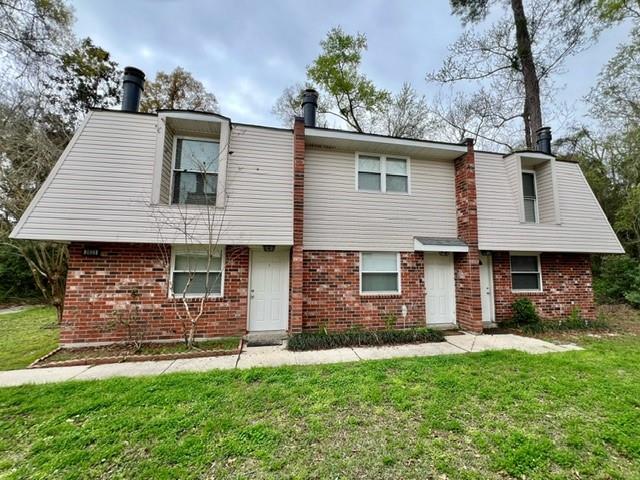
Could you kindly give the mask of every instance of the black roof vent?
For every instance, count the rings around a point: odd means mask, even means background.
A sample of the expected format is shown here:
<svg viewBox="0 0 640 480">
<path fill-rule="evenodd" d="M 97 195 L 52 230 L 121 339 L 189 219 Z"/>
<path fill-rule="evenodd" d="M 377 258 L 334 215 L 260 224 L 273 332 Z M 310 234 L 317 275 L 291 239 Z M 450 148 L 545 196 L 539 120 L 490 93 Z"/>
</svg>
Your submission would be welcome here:
<svg viewBox="0 0 640 480">
<path fill-rule="evenodd" d="M 552 155 L 551 150 L 551 142 L 552 138 L 551 131 L 550 127 L 541 127 L 536 131 L 537 137 L 536 146 L 537 150 L 548 155 Z"/>
<path fill-rule="evenodd" d="M 129 66 L 124 69 L 122 105 L 121 107 L 122 111 L 137 112 L 139 108 L 140 100 L 144 87 L 145 75 L 142 71 L 134 67 Z"/>
<path fill-rule="evenodd" d="M 302 105 L 304 121 L 304 125 L 307 127 L 316 127 L 316 115 L 319 95 L 317 91 L 311 88 L 307 88 L 303 93 Z"/>
</svg>

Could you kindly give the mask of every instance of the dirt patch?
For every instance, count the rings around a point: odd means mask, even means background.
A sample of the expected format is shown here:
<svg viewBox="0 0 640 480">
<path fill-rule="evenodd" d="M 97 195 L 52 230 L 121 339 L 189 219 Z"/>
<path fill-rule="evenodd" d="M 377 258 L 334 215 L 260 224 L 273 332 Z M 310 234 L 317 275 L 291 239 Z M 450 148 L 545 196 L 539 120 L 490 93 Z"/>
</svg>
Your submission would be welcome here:
<svg viewBox="0 0 640 480">
<path fill-rule="evenodd" d="M 183 342 L 143 344 L 140 348 L 129 344 L 118 344 L 93 347 L 71 348 L 58 348 L 37 360 L 29 368 L 81 365 L 91 365 L 109 363 L 129 362 L 186 358 L 194 358 L 238 354 L 242 347 L 242 338 L 231 337 L 215 340 L 201 342 L 189 350 Z"/>
</svg>

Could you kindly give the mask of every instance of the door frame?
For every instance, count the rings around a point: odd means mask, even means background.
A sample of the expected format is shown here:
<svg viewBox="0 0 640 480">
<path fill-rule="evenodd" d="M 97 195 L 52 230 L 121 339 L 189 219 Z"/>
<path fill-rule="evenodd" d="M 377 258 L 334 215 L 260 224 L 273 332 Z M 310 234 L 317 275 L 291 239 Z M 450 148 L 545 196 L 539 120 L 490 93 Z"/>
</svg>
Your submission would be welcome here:
<svg viewBox="0 0 640 480">
<path fill-rule="evenodd" d="M 425 308 L 425 323 L 427 327 L 437 327 L 443 325 L 457 325 L 457 305 L 455 267 L 455 259 L 452 252 L 446 252 L 448 255 L 440 255 L 444 252 L 428 252 L 423 252 L 424 258 L 424 277 L 425 290 L 424 294 Z M 427 260 L 429 256 L 441 256 L 447 258 L 450 262 L 451 267 L 453 284 L 452 285 L 452 297 L 451 302 L 453 322 L 437 323 L 429 323 L 428 300 L 428 290 L 429 288 L 427 280 L 427 269 L 429 264 Z"/>
<path fill-rule="evenodd" d="M 487 265 L 489 276 L 489 286 L 491 294 L 490 297 L 490 309 L 489 322 L 495 323 L 495 292 L 494 283 L 493 258 L 491 254 L 480 254 L 480 260 L 484 261 L 488 258 L 488 265 Z M 481 317 L 483 316 L 482 305 L 482 300 L 481 303 Z M 481 295 L 484 295 L 484 292 L 481 292 Z M 482 288 L 482 280 L 481 282 L 481 290 Z M 482 266 L 479 267 L 482 269 Z"/>
<path fill-rule="evenodd" d="M 250 246 L 249 251 L 248 280 L 247 285 L 247 307 L 246 330 L 249 334 L 252 330 L 250 329 L 251 307 L 251 288 L 253 280 L 252 270 L 252 266 L 254 258 L 254 252 L 263 249 L 262 245 L 258 246 Z M 290 247 L 286 246 L 276 246 L 273 253 L 278 252 L 278 253 L 287 252 L 286 259 L 286 320 L 284 323 L 284 328 L 281 330 L 285 331 L 289 329 L 290 281 Z M 263 330 L 267 332 L 271 330 Z"/>
</svg>

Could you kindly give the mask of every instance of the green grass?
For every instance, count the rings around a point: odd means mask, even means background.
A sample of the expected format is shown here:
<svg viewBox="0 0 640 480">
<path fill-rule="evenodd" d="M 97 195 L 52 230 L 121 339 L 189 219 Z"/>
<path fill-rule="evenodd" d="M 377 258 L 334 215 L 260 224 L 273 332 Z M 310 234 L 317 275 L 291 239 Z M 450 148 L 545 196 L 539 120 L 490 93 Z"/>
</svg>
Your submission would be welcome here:
<svg viewBox="0 0 640 480">
<path fill-rule="evenodd" d="M 640 479 L 640 336 L 584 338 L 588 350 L 535 356 L 517 352 L 489 352 L 465 355 L 403 359 L 334 365 L 222 371 L 199 374 L 179 374 L 157 377 L 68 383 L 0 389 L 0 477 L 32 479 L 113 478 L 117 479 L 232 478 L 412 478 L 483 479 L 516 478 L 539 479 Z"/>
<path fill-rule="evenodd" d="M 26 367 L 35 360 L 58 346 L 58 331 L 55 310 L 49 307 L 34 307 L 15 313 L 0 314 L 0 370 L 8 370 Z"/>
</svg>

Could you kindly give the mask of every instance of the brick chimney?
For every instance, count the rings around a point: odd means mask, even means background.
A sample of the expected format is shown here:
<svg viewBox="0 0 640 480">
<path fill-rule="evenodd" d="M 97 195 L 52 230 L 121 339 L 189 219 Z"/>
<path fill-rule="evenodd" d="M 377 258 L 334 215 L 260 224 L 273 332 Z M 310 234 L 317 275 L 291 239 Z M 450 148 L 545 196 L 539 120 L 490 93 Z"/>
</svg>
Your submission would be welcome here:
<svg viewBox="0 0 640 480">
<path fill-rule="evenodd" d="M 294 183 L 293 198 L 293 246 L 291 252 L 291 275 L 289 329 L 290 333 L 302 332 L 303 310 L 303 234 L 304 212 L 304 170 L 305 148 L 305 119 L 297 116 L 294 121 L 293 136 L 294 145 L 293 166 Z"/>
<path fill-rule="evenodd" d="M 454 260 L 456 279 L 456 313 L 458 324 L 462 329 L 476 333 L 482 333 L 482 322 L 481 299 L 478 240 L 477 200 L 476 187 L 474 144 L 473 139 L 466 139 L 467 153 L 455 160 L 455 185 L 457 220 L 458 237 L 468 244 L 470 250 L 466 253 L 454 253 Z"/>
</svg>

